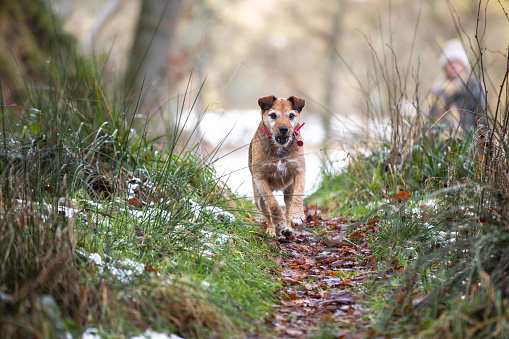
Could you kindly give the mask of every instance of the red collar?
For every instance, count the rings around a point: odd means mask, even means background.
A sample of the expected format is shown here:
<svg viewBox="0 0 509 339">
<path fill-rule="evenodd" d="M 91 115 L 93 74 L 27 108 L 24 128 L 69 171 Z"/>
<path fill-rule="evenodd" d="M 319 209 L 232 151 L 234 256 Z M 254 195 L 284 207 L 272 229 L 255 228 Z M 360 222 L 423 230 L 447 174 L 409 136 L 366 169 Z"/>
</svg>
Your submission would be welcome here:
<svg viewBox="0 0 509 339">
<path fill-rule="evenodd" d="M 302 123 L 297 129 L 296 128 L 292 135 L 292 140 L 291 138 L 290 142 L 294 140 L 299 133 L 298 132 L 305 124 L 306 123 Z M 266 129 L 265 125 L 262 123 L 263 128 L 265 133 L 268 137 L 270 139 L 272 139 L 272 137 L 268 132 Z M 298 140 L 297 143 L 298 146 L 303 146 L 303 142 L 300 140 Z"/>
<path fill-rule="evenodd" d="M 269 139 L 272 139 L 272 136 L 268 133 L 264 124 L 262 123 L 263 128 L 265 132 Z"/>
</svg>

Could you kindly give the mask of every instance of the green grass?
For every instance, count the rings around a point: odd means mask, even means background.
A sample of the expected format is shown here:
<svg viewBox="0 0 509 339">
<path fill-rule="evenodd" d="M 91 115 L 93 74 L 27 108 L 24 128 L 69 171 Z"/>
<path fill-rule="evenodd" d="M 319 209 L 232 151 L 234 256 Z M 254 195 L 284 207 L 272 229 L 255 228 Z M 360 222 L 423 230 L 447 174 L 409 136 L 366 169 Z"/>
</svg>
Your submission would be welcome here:
<svg viewBox="0 0 509 339">
<path fill-rule="evenodd" d="M 384 158 L 389 148 L 383 144 L 368 155 L 360 155 L 338 174 L 324 173 L 322 186 L 308 199 L 308 203 L 325 204 L 333 215 L 351 215 L 362 220 L 373 218 L 377 221 L 378 232 L 371 240 L 371 247 L 378 260 L 379 278 L 366 284 L 364 293 L 368 298 L 366 319 L 374 323 L 376 331 L 392 336 L 413 336 L 433 338 L 437 336 L 482 338 L 488 336 L 503 337 L 507 330 L 508 315 L 507 310 L 508 300 L 505 294 L 508 263 L 507 258 L 507 229 L 509 218 L 505 200 L 507 181 L 504 166 L 499 165 L 500 158 L 482 161 L 493 154 L 473 143 L 471 136 L 466 140 L 459 140 L 418 138 L 412 150 L 408 152 L 403 165 L 383 171 Z M 508 148 L 502 141 L 499 146 Z M 406 200 L 405 192 L 411 192 Z M 501 139 L 495 130 L 495 136 Z"/>
<path fill-rule="evenodd" d="M 386 178 L 382 178 L 379 174 L 379 165 L 376 159 L 367 159 L 361 157 L 351 160 L 347 167 L 339 173 L 330 170 L 326 163 L 323 165 L 322 176 L 322 181 L 319 187 L 313 194 L 306 198 L 307 204 L 314 204 L 325 207 L 330 213 L 333 216 L 349 215 L 355 218 L 362 217 L 371 210 L 368 204 L 375 203 L 382 198 L 381 189 Z"/>
</svg>

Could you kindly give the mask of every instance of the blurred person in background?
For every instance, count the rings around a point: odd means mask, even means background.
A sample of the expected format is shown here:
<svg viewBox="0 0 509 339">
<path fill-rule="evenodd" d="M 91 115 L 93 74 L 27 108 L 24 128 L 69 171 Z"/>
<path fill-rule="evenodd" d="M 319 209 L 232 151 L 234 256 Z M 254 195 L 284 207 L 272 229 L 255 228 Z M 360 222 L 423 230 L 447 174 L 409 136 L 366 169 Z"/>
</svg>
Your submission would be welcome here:
<svg viewBox="0 0 509 339">
<path fill-rule="evenodd" d="M 475 131 L 479 128 L 484 132 L 487 128 L 485 90 L 480 82 L 471 70 L 468 57 L 460 41 L 455 39 L 447 41 L 439 60 L 442 70 L 442 74 L 436 78 L 433 85 L 428 100 L 430 107 L 429 114 L 435 126 L 445 131 L 450 129 L 453 134 L 460 138 L 466 139 L 471 131 Z"/>
</svg>

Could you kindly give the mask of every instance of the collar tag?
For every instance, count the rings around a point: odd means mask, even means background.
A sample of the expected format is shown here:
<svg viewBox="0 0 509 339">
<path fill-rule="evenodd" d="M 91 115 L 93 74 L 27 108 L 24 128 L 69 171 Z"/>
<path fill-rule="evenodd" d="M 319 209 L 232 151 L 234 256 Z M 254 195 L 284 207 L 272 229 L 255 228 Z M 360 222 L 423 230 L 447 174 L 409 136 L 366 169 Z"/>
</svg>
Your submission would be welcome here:
<svg viewBox="0 0 509 339">
<path fill-rule="evenodd" d="M 293 138 L 294 140 L 299 133 L 297 132 L 306 124 L 304 123 L 302 124 L 294 131 L 293 136 Z M 302 147 L 304 143 L 303 142 L 302 140 L 298 140 L 297 143 L 298 146 L 301 147 Z"/>
</svg>

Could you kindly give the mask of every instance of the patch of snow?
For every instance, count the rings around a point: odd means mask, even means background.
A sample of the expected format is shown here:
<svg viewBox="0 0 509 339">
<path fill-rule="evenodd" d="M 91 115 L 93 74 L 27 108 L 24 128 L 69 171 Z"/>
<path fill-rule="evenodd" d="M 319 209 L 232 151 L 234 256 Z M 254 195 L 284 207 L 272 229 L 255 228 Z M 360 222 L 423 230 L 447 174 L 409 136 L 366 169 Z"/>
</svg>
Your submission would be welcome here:
<svg viewBox="0 0 509 339">
<path fill-rule="evenodd" d="M 89 256 L 89 260 L 95 263 L 96 265 L 101 266 L 103 265 L 103 262 L 101 256 L 97 253 L 91 253 Z"/>
<path fill-rule="evenodd" d="M 216 257 L 216 254 L 208 250 L 205 250 L 201 252 L 201 255 L 205 257 L 207 259 L 213 260 L 214 257 Z"/>
<path fill-rule="evenodd" d="M 196 219 L 200 218 L 203 212 L 206 212 L 217 216 L 221 215 L 226 217 L 231 221 L 235 220 L 235 218 L 233 214 L 229 212 L 225 211 L 218 207 L 214 206 L 203 206 L 191 199 L 188 201 L 190 202 L 192 206 L 192 210 Z"/>
<path fill-rule="evenodd" d="M 135 197 L 135 194 L 137 190 L 138 190 L 142 182 L 142 180 L 136 177 L 132 177 L 128 183 L 127 182 L 127 187 L 129 192 L 128 197 L 128 199 L 131 199 Z"/>
<path fill-rule="evenodd" d="M 89 328 L 85 330 L 85 331 L 82 335 L 82 339 L 99 339 L 101 338 L 99 334 L 98 334 L 99 332 L 97 328 Z"/>
<path fill-rule="evenodd" d="M 107 264 L 102 260 L 101 256 L 97 253 L 90 253 L 88 256 L 90 261 L 95 263 L 98 267 L 99 273 L 102 274 L 105 272 L 105 268 L 112 274 L 125 283 L 132 279 L 134 276 L 138 276 L 144 273 L 144 265 L 135 261 L 131 259 L 126 258 L 121 260 L 115 261 L 111 261 Z"/>
<path fill-rule="evenodd" d="M 427 222 L 426 221 L 423 225 L 428 229 L 432 229 L 436 226 L 430 224 Z"/>
<path fill-rule="evenodd" d="M 214 240 L 217 242 L 215 243 L 223 244 L 227 242 L 230 237 L 229 235 L 221 233 L 215 233 L 207 231 L 201 230 L 200 232 L 204 237 L 208 239 Z"/>
<path fill-rule="evenodd" d="M 144 333 L 140 334 L 141 335 L 131 337 L 130 339 L 183 339 L 183 338 L 177 335 L 173 334 L 167 335 L 169 334 L 159 333 L 154 331 L 150 329 L 147 329 Z"/>
<path fill-rule="evenodd" d="M 229 212 L 225 211 L 218 207 L 210 206 L 206 206 L 205 209 L 208 212 L 212 214 L 224 216 L 228 218 L 231 221 L 235 220 L 235 218 L 233 214 Z"/>
<path fill-rule="evenodd" d="M 457 232 L 449 232 L 439 231 L 441 232 L 437 232 L 436 237 L 437 240 L 452 243 L 456 241 Z"/>
<path fill-rule="evenodd" d="M 135 217 L 139 222 L 142 222 L 147 220 L 152 217 L 159 217 L 162 219 L 167 219 L 171 217 L 171 212 L 156 208 L 151 207 L 141 210 L 129 210 L 129 213 Z"/>
<path fill-rule="evenodd" d="M 64 206 L 58 206 L 58 211 L 60 212 L 64 212 L 65 217 L 70 219 L 74 217 L 78 212 L 78 210 Z"/>
<path fill-rule="evenodd" d="M 0 292 L 0 301 L 5 301 L 10 302 L 12 300 L 12 296 L 3 292 Z"/>
</svg>

